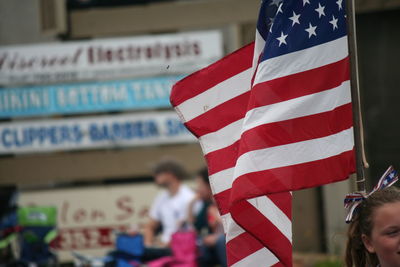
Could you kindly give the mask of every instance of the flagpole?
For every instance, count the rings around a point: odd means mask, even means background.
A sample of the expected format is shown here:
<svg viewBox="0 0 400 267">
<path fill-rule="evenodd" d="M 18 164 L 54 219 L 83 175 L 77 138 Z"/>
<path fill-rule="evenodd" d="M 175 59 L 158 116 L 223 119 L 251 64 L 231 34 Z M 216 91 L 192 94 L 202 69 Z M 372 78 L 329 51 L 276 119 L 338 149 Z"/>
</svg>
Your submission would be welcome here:
<svg viewBox="0 0 400 267">
<path fill-rule="evenodd" d="M 356 164 L 357 171 L 356 184 L 357 191 L 366 192 L 365 179 L 365 168 L 368 168 L 368 164 L 366 160 L 364 145 L 364 141 L 363 128 L 360 98 L 359 79 L 358 57 L 357 52 L 356 27 L 355 16 L 355 4 L 354 0 L 345 0 L 346 5 L 348 40 L 349 55 L 350 59 L 351 81 L 350 79 L 353 110 L 354 136 L 355 142 Z"/>
</svg>

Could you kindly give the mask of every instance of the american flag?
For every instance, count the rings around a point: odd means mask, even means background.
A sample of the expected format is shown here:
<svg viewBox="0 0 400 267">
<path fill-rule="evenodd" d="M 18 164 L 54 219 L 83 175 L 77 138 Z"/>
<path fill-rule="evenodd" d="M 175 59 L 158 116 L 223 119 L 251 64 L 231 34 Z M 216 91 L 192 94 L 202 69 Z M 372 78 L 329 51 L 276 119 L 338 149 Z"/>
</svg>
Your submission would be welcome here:
<svg viewBox="0 0 400 267">
<path fill-rule="evenodd" d="M 199 140 L 209 168 L 211 186 L 220 211 L 222 215 L 227 236 L 227 253 L 229 266 L 292 266 L 291 191 L 320 185 L 345 179 L 355 171 L 352 111 L 349 76 L 349 58 L 347 44 L 345 4 L 342 0 L 264 0 L 261 5 L 256 34 L 256 42 L 237 51 L 178 82 L 172 89 L 171 102 L 187 127 Z"/>
</svg>

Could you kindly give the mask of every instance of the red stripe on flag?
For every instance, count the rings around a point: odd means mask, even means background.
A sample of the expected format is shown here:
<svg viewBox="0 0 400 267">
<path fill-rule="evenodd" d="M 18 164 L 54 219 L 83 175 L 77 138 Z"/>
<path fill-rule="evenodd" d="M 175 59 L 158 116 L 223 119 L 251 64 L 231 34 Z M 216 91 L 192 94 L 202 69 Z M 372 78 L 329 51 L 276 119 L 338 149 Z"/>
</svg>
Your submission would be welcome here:
<svg viewBox="0 0 400 267">
<path fill-rule="evenodd" d="M 305 188 L 318 186 L 329 183 L 343 180 L 348 178 L 349 170 L 353 173 L 355 172 L 354 149 L 332 157 L 316 161 L 279 168 L 250 173 L 237 178 L 234 182 L 231 192 L 233 201 L 237 201 L 245 196 L 249 198 L 255 197 L 266 192 L 270 192 L 272 188 L 274 192 L 284 192 L 289 189 L 299 190 Z M 318 177 L 318 179 L 313 179 L 314 177 Z"/>
<path fill-rule="evenodd" d="M 232 189 L 233 188 L 231 188 L 224 191 L 214 195 L 214 197 L 217 202 L 221 215 L 225 215 L 225 214 L 229 213 L 229 202 L 227 202 L 227 199 L 230 200 Z M 291 210 L 289 206 L 281 206 L 282 201 L 286 201 L 286 197 L 284 194 L 278 193 L 274 193 L 276 194 L 269 194 L 268 197 L 275 205 L 279 207 L 286 216 L 290 219 L 291 219 Z M 244 192 L 239 192 L 242 193 Z"/>
<path fill-rule="evenodd" d="M 318 138 L 334 134 L 351 127 L 352 125 L 352 105 L 349 103 L 330 111 L 290 120 L 262 125 L 247 131 L 242 136 L 242 140 L 246 140 L 242 145 L 240 155 L 253 150 L 276 146 Z M 209 153 L 205 156 L 207 161 L 210 175 L 235 166 L 238 155 L 237 155 L 240 141 L 238 141 L 227 147 Z"/>
<path fill-rule="evenodd" d="M 346 179 L 348 176 L 348 169 L 355 173 L 354 149 L 332 157 L 315 161 L 285 167 L 250 173 L 237 178 L 234 182 L 234 187 L 213 195 L 216 201 L 221 215 L 229 213 L 230 207 L 230 201 L 239 201 L 245 195 L 247 199 L 262 195 L 265 192 L 270 192 L 272 187 L 274 192 L 285 192 L 292 188 L 296 188 L 296 190 L 317 186 Z M 281 200 L 277 198 L 280 194 L 269 194 L 268 196 L 278 207 Z M 291 210 L 280 209 L 290 218 Z M 311 177 L 319 177 L 319 179 L 311 179 Z"/>
<path fill-rule="evenodd" d="M 343 60 L 315 69 L 296 74 L 255 85 L 251 91 L 252 97 L 250 101 L 249 109 L 257 107 L 276 103 L 315 93 L 321 92 L 327 90 L 337 87 L 345 81 L 349 80 L 348 57 Z M 247 109 L 247 107 L 241 104 L 249 102 L 250 92 L 248 92 L 239 96 L 227 101 L 186 123 L 186 126 L 198 137 L 218 130 L 244 117 Z M 320 74 L 329 77 L 325 83 L 321 81 Z M 330 74 L 335 73 L 335 75 Z"/>
<path fill-rule="evenodd" d="M 190 131 L 195 133 L 197 137 L 199 137 L 216 131 L 238 120 L 242 119 L 245 115 L 247 110 L 245 105 L 242 103 L 247 103 L 249 99 L 250 95 L 250 90 L 248 92 L 229 100 L 218 106 L 189 121 L 185 125 Z M 233 109 L 236 112 L 232 112 Z"/>
<path fill-rule="evenodd" d="M 231 206 L 231 215 L 234 220 L 254 237 L 258 239 L 265 246 L 269 248 L 285 266 L 292 266 L 292 254 L 287 252 L 292 250 L 292 246 L 291 241 L 286 238 L 279 229 L 251 204 L 247 200 L 242 201 L 234 202 Z M 280 193 L 286 201 L 280 202 L 279 208 L 286 207 L 284 208 L 291 211 L 291 195 L 288 191 L 283 193 Z"/>
<path fill-rule="evenodd" d="M 221 215 L 225 215 L 225 214 L 229 213 L 229 205 L 231 189 L 228 189 L 226 190 L 214 195 L 214 199 L 215 199 L 217 203 L 218 209 Z"/>
<path fill-rule="evenodd" d="M 291 194 L 288 192 L 284 193 L 280 193 L 268 194 L 267 197 L 278 207 L 279 207 L 282 212 L 291 220 L 292 216 L 291 201 Z M 289 204 L 290 202 L 290 206 Z"/>
<path fill-rule="evenodd" d="M 256 84 L 252 89 L 252 96 L 250 99 L 248 109 L 250 110 L 256 107 L 272 104 L 323 91 L 337 87 L 344 81 L 348 81 L 350 77 L 349 70 L 349 58 L 347 57 L 340 61 L 314 69 L 264 82 Z"/>
<path fill-rule="evenodd" d="M 170 101 L 173 106 L 177 106 L 189 99 L 194 97 L 204 92 L 218 84 L 248 69 L 252 67 L 252 61 L 254 49 L 254 42 L 234 52 L 228 56 L 212 64 L 207 67 L 196 72 L 177 82 L 173 87 L 170 97 Z"/>
<path fill-rule="evenodd" d="M 238 141 L 233 144 L 227 147 L 211 152 L 206 155 L 205 156 L 207 163 L 210 176 L 211 175 L 223 170 L 234 167 L 238 156 L 238 153 L 240 141 Z"/>
<path fill-rule="evenodd" d="M 353 124 L 352 117 L 352 105 L 350 103 L 338 107 L 331 111 L 316 114 L 289 120 L 262 125 L 251 129 L 242 134 L 241 139 L 246 141 L 242 142 L 240 147 L 239 156 L 250 151 L 304 141 L 324 137 L 341 132 L 342 131 L 351 128 Z"/>
<path fill-rule="evenodd" d="M 226 247 L 228 266 L 231 266 L 239 261 L 261 249 L 265 246 L 262 243 L 247 232 L 244 232 L 228 242 L 227 241 Z"/>
</svg>

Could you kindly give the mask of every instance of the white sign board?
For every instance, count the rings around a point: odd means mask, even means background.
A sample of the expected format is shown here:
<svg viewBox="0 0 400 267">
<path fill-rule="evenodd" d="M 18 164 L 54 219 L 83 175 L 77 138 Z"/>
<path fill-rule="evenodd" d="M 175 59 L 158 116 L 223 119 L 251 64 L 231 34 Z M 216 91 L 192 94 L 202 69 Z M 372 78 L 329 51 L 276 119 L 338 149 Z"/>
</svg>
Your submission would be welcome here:
<svg viewBox="0 0 400 267">
<path fill-rule="evenodd" d="M 71 259 L 70 251 L 74 250 L 91 255 L 105 255 L 106 252 L 113 249 L 114 245 L 115 235 L 112 231 L 119 230 L 123 230 L 133 225 L 141 226 L 147 219 L 147 212 L 158 190 L 154 183 L 142 183 L 137 184 L 114 186 L 102 186 L 78 188 L 33 191 L 20 193 L 19 205 L 24 206 L 36 205 L 43 206 L 53 206 L 57 207 L 57 226 L 59 234 L 59 238 L 56 245 L 61 261 Z"/>
<path fill-rule="evenodd" d="M 185 74 L 193 72 L 223 57 L 222 36 L 219 31 L 200 31 L 195 32 L 124 38 L 115 38 L 86 41 L 80 41 L 22 46 L 6 46 L 0 47 L 0 85 L 4 86 L 30 84 L 42 84 L 89 80 L 99 80 L 127 78 L 168 74 Z"/>
<path fill-rule="evenodd" d="M 5 123 L 0 124 L 0 154 L 10 154 L 36 152 L 90 149 L 101 148 L 119 148 L 123 147 L 196 142 L 196 138 L 189 132 L 181 122 L 177 114 L 172 111 L 167 111 L 163 112 L 154 112 L 100 116 L 84 117 L 65 119 L 60 119 L 28 121 Z"/>
</svg>

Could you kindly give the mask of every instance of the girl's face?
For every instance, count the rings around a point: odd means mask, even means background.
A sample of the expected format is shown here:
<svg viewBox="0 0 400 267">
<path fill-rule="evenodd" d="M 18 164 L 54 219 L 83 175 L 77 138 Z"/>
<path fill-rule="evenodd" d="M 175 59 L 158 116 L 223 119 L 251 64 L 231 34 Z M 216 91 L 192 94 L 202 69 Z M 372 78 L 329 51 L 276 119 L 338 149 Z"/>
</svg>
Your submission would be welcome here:
<svg viewBox="0 0 400 267">
<path fill-rule="evenodd" d="M 376 253 L 381 267 L 400 267 L 400 202 L 394 202 L 385 204 L 375 210 L 373 213 L 372 223 L 373 227 L 370 236 L 363 234 L 362 237 L 363 242 L 367 250 L 371 253 Z"/>
<path fill-rule="evenodd" d="M 201 177 L 197 177 L 196 180 L 197 188 L 197 192 L 201 199 L 206 200 L 211 199 L 212 197 L 212 192 L 210 186 L 205 182 L 204 181 Z"/>
</svg>

